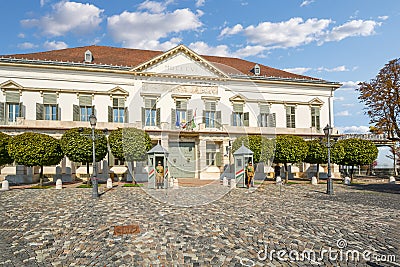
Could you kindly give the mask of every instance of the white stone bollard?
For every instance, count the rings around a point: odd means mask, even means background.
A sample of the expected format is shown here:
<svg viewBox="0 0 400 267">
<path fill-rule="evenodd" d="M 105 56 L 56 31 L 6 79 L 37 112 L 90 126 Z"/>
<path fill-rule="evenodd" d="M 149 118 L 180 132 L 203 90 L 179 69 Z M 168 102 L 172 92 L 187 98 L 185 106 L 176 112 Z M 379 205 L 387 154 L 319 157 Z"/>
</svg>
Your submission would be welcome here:
<svg viewBox="0 0 400 267">
<path fill-rule="evenodd" d="M 169 186 L 167 187 L 172 188 L 173 188 L 174 184 L 174 179 L 175 178 L 171 177 L 169 179 Z"/>
<path fill-rule="evenodd" d="M 396 183 L 396 179 L 392 176 L 390 176 L 389 179 L 389 183 L 391 184 L 395 184 Z"/>
<path fill-rule="evenodd" d="M 177 178 L 174 178 L 173 189 L 179 189 L 179 183 Z"/>
<path fill-rule="evenodd" d="M 276 184 L 278 185 L 282 183 L 282 180 L 280 176 L 277 176 L 276 179 Z"/>
<path fill-rule="evenodd" d="M 344 180 L 344 184 L 346 185 L 350 185 L 351 183 L 351 179 L 349 177 L 345 177 Z"/>
<path fill-rule="evenodd" d="M 228 186 L 228 179 L 225 177 L 223 177 L 223 186 Z"/>
<path fill-rule="evenodd" d="M 313 185 L 317 185 L 318 183 L 317 179 L 314 175 L 311 180 L 311 184 Z"/>
<path fill-rule="evenodd" d="M 113 182 L 111 178 L 108 178 L 107 181 L 107 186 L 106 184 L 107 189 L 109 189 L 113 188 Z"/>
<path fill-rule="evenodd" d="M 2 183 L 2 188 L 0 189 L 4 191 L 9 190 L 9 184 L 8 180 L 4 180 Z"/>
<path fill-rule="evenodd" d="M 230 188 L 232 189 L 236 188 L 236 179 L 232 178 L 231 180 L 230 178 Z"/>
<path fill-rule="evenodd" d="M 62 189 L 62 180 L 61 179 L 57 179 L 56 182 L 56 189 Z"/>
</svg>

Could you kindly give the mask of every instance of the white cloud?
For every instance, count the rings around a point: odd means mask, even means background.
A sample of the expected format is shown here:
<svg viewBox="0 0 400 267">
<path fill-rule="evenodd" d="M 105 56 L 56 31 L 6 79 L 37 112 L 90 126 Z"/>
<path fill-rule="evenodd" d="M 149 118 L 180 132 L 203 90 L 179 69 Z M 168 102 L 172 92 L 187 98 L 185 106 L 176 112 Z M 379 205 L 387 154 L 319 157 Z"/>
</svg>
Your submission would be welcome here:
<svg viewBox="0 0 400 267">
<path fill-rule="evenodd" d="M 345 98 L 343 97 L 334 97 L 333 100 L 336 101 L 344 101 Z"/>
<path fill-rule="evenodd" d="M 200 42 L 191 43 L 189 46 L 189 48 L 196 52 L 196 53 L 204 55 L 224 56 L 231 56 L 230 52 L 229 54 L 229 49 L 227 45 L 220 45 L 213 47 L 208 45 L 207 43 L 199 41 Z"/>
<path fill-rule="evenodd" d="M 25 38 L 25 34 L 23 33 L 19 33 L 18 36 L 20 38 Z"/>
<path fill-rule="evenodd" d="M 41 31 L 43 35 L 50 36 L 62 36 L 70 32 L 80 35 L 91 33 L 97 29 L 102 20 L 101 16 L 104 10 L 102 10 L 91 4 L 84 4 L 66 1 L 60 1 L 60 2 L 52 6 L 52 12 L 38 19 L 30 19 L 22 20 L 21 24 L 26 27 L 38 27 Z"/>
<path fill-rule="evenodd" d="M 47 50 L 56 50 L 68 48 L 68 46 L 65 42 L 59 41 L 46 41 L 43 45 L 43 47 Z"/>
<path fill-rule="evenodd" d="M 302 67 L 299 67 L 295 68 L 287 68 L 282 70 L 292 73 L 295 73 L 301 75 L 302 75 L 307 72 L 311 70 L 313 68 Z"/>
<path fill-rule="evenodd" d="M 385 16 L 387 15 L 383 16 L 379 16 L 378 19 L 385 21 L 385 20 L 389 19 L 389 16 Z"/>
<path fill-rule="evenodd" d="M 233 28 L 227 27 L 223 29 L 222 30 L 219 36 L 220 37 L 222 37 L 228 35 L 234 35 L 240 33 L 242 30 L 243 32 L 243 26 L 240 24 L 236 24 Z"/>
<path fill-rule="evenodd" d="M 344 81 L 346 82 L 342 82 L 342 87 L 339 88 L 340 91 L 355 91 L 358 87 L 359 81 Z"/>
<path fill-rule="evenodd" d="M 370 20 L 362 21 L 364 20 L 352 20 L 332 29 L 325 37 L 324 40 L 325 42 L 332 41 L 339 41 L 349 37 L 356 36 L 369 36 L 375 34 L 375 27 L 380 26 L 382 23 Z"/>
<path fill-rule="evenodd" d="M 199 16 L 188 9 L 178 9 L 173 12 L 165 12 L 156 14 L 145 12 L 131 12 L 125 11 L 121 14 L 112 16 L 108 18 L 108 30 L 115 42 L 120 42 L 125 47 L 149 49 L 169 49 L 178 44 L 176 38 L 173 38 L 168 41 L 161 43 L 160 38 L 167 38 L 169 34 L 190 30 L 195 30 L 202 26 Z"/>
<path fill-rule="evenodd" d="M 43 7 L 46 3 L 50 1 L 51 0 L 40 0 L 40 6 Z"/>
<path fill-rule="evenodd" d="M 37 48 L 38 46 L 32 43 L 28 42 L 26 42 L 18 44 L 18 48 L 23 49 L 30 49 Z"/>
<path fill-rule="evenodd" d="M 241 48 L 237 50 L 233 53 L 233 56 L 241 58 L 243 58 L 251 56 L 255 56 L 262 57 L 261 53 L 262 54 L 266 49 L 264 46 L 258 45 L 253 46 L 249 45 L 246 45 L 248 46 Z"/>
<path fill-rule="evenodd" d="M 314 0 L 305 0 L 301 3 L 300 7 L 306 6 L 314 2 Z"/>
<path fill-rule="evenodd" d="M 352 103 L 347 103 L 345 104 L 341 104 L 342 107 L 353 107 L 356 105 Z"/>
<path fill-rule="evenodd" d="M 147 10 L 153 13 L 160 13 L 164 11 L 167 7 L 167 5 L 171 2 L 167 2 L 161 3 L 163 2 L 159 2 L 147 0 L 146 1 L 141 3 L 138 8 L 140 10 Z"/>
<path fill-rule="evenodd" d="M 195 5 L 197 6 L 195 7 L 200 7 L 204 5 L 205 4 L 205 0 L 197 0 Z"/>
<path fill-rule="evenodd" d="M 348 110 L 344 110 L 344 111 L 339 112 L 334 115 L 339 117 L 343 116 L 350 116 L 351 115 Z"/>
<path fill-rule="evenodd" d="M 348 134 L 353 133 L 358 133 L 360 134 L 369 133 L 369 127 L 367 126 L 347 126 L 343 127 L 335 127 L 342 133 Z"/>
<path fill-rule="evenodd" d="M 320 67 L 316 70 L 320 72 L 322 71 L 331 72 L 342 72 L 349 71 L 349 69 L 345 68 L 347 67 L 343 65 L 341 66 L 340 66 L 332 68 L 331 68 Z"/>
</svg>

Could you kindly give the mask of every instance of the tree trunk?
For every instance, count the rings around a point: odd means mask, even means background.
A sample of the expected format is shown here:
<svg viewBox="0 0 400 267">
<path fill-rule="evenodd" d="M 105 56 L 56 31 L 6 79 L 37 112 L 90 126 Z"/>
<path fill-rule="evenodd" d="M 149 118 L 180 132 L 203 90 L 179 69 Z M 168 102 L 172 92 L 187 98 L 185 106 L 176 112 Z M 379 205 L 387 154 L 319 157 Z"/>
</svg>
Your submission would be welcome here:
<svg viewBox="0 0 400 267">
<path fill-rule="evenodd" d="M 43 187 L 43 166 L 39 166 L 41 167 L 40 174 L 40 179 L 39 184 L 40 182 L 40 187 Z"/>
<path fill-rule="evenodd" d="M 285 171 L 285 184 L 287 184 L 289 179 L 289 175 L 287 167 L 287 163 L 284 163 Z"/>
<path fill-rule="evenodd" d="M 91 185 L 90 184 L 90 175 L 89 166 L 89 162 L 87 162 L 87 186 Z"/>
<path fill-rule="evenodd" d="M 350 176 L 351 180 L 351 183 L 353 183 L 354 168 L 354 165 L 352 165 L 351 170 Z"/>
<path fill-rule="evenodd" d="M 316 166 L 317 170 L 316 168 L 316 177 L 318 184 L 319 182 L 319 163 L 317 163 Z"/>
</svg>

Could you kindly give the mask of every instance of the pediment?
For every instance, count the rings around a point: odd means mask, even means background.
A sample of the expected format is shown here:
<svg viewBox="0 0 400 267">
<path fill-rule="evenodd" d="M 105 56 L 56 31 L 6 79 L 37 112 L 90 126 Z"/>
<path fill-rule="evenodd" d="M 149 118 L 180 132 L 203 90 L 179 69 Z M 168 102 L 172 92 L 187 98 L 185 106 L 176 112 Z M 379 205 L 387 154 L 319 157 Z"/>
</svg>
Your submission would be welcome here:
<svg viewBox="0 0 400 267">
<path fill-rule="evenodd" d="M 321 99 L 317 98 L 313 98 L 312 100 L 308 102 L 310 105 L 323 105 L 324 103 Z"/>
<path fill-rule="evenodd" d="M 22 86 L 14 81 L 10 80 L 7 81 L 0 84 L 0 88 L 4 90 L 5 89 L 11 89 L 18 90 L 23 89 L 23 86 Z"/>
<path fill-rule="evenodd" d="M 122 95 L 126 96 L 129 95 L 129 92 L 125 90 L 118 86 L 114 88 L 109 90 L 108 93 L 111 95 Z"/>
<path fill-rule="evenodd" d="M 237 94 L 228 99 L 232 102 L 246 102 L 247 98 L 245 97 L 241 94 Z"/>
<path fill-rule="evenodd" d="M 228 76 L 222 71 L 217 68 L 212 64 L 202 57 L 183 45 L 180 45 L 132 69 L 131 71 L 174 75 L 185 76 L 210 77 L 211 78 L 227 78 Z"/>
</svg>

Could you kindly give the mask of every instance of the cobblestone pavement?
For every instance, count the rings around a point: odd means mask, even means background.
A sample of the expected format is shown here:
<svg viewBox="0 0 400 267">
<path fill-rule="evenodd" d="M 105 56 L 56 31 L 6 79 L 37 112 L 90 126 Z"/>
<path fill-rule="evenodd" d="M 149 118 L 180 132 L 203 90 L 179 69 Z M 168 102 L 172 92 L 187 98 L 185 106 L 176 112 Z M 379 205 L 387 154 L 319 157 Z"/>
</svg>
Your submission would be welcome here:
<svg viewBox="0 0 400 267">
<path fill-rule="evenodd" d="M 270 184 L 253 191 L 235 189 L 216 201 L 200 206 L 180 207 L 160 202 L 139 188 L 127 188 L 117 187 L 105 193 L 97 200 L 91 199 L 91 189 L 68 188 L 61 190 L 50 189 L 42 190 L 15 190 L 0 192 L 0 266 L 312 266 L 400 266 L 400 215 L 400 194 L 358 189 L 335 184 L 335 196 L 331 197 L 324 194 L 326 186 L 296 185 L 279 186 Z M 321 251 L 330 249 L 341 251 L 343 260 L 347 251 L 356 250 L 361 253 L 366 250 L 372 251 L 382 259 L 396 257 L 396 263 L 379 262 L 375 260 L 356 262 L 350 257 L 348 262 L 340 261 L 340 255 L 324 256 L 322 260 L 318 259 Z M 316 261 L 284 261 L 292 249 L 291 258 L 308 249 L 317 255 Z M 114 226 L 139 224 L 140 234 L 114 235 Z M 281 250 L 288 253 L 278 255 L 274 251 Z M 209 195 L 216 193 L 211 189 Z"/>
</svg>

